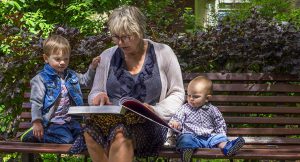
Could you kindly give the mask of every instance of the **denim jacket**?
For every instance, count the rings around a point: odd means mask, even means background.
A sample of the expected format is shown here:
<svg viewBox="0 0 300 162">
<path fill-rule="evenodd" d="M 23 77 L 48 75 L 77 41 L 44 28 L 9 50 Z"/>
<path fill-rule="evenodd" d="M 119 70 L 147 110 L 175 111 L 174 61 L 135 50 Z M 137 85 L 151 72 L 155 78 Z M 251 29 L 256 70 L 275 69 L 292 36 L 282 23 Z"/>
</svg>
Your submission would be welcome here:
<svg viewBox="0 0 300 162">
<path fill-rule="evenodd" d="M 42 120 L 44 124 L 48 123 L 52 114 L 55 110 L 54 111 L 54 106 L 61 92 L 61 79 L 57 73 L 49 64 L 45 64 L 43 70 L 36 75 L 31 81 L 31 95 L 30 99 L 32 106 L 32 122 L 38 119 Z M 70 69 L 66 69 L 64 73 L 65 79 L 65 85 L 68 91 L 69 95 L 71 99 L 71 104 L 79 106 L 83 105 L 83 100 L 81 91 L 80 86 L 90 86 L 92 83 L 96 71 L 90 68 L 84 75 L 76 73 L 76 72 Z"/>
</svg>

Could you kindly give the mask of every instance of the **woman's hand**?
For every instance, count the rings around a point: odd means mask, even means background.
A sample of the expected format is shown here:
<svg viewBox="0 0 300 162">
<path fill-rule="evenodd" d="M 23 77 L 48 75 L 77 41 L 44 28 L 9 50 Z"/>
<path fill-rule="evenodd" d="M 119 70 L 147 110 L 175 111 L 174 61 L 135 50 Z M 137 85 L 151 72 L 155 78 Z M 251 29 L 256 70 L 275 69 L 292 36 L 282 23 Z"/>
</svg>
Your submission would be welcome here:
<svg viewBox="0 0 300 162">
<path fill-rule="evenodd" d="M 100 92 L 97 96 L 96 95 L 92 101 L 92 104 L 95 106 L 100 105 L 100 106 L 104 105 L 108 105 L 112 104 L 109 99 L 109 98 L 106 93 L 102 92 Z"/>
<path fill-rule="evenodd" d="M 44 134 L 44 130 L 42 124 L 40 120 L 35 120 L 33 123 L 33 134 L 36 138 L 41 139 L 42 139 Z"/>
</svg>

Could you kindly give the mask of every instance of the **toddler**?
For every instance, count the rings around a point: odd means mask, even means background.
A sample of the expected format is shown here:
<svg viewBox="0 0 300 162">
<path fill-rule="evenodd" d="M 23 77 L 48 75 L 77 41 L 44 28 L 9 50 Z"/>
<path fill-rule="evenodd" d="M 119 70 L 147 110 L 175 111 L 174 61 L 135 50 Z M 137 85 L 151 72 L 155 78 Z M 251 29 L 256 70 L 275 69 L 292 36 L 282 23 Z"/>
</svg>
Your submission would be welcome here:
<svg viewBox="0 0 300 162">
<path fill-rule="evenodd" d="M 83 106 L 83 99 L 80 86 L 90 86 L 92 83 L 95 75 L 96 69 L 100 61 L 100 56 L 94 58 L 88 70 L 85 74 L 80 74 L 68 68 L 70 57 L 71 48 L 68 40 L 61 36 L 57 35 L 51 36 L 43 42 L 43 58 L 45 62 L 44 68 L 31 80 L 31 92 L 30 101 L 32 105 L 31 116 L 32 114 L 32 127 L 21 136 L 21 141 L 28 142 L 61 143 L 72 143 L 81 133 L 81 125 L 69 115 L 67 113 L 70 105 Z"/>
<path fill-rule="evenodd" d="M 217 147 L 221 149 L 224 155 L 229 156 L 233 155 L 243 146 L 245 142 L 243 138 L 239 137 L 233 141 L 229 141 L 226 135 L 226 129 L 227 129 L 225 121 L 217 107 L 213 106 L 209 101 L 212 95 L 212 81 L 207 78 L 203 76 L 199 76 L 194 79 L 189 83 L 187 91 L 188 93 L 188 103 L 184 104 L 178 111 L 171 119 L 169 123 L 170 126 L 176 129 L 181 130 L 181 133 L 178 138 L 176 142 L 176 148 L 181 152 L 182 162 L 190 162 L 194 150 L 198 148 L 213 148 Z"/>
</svg>

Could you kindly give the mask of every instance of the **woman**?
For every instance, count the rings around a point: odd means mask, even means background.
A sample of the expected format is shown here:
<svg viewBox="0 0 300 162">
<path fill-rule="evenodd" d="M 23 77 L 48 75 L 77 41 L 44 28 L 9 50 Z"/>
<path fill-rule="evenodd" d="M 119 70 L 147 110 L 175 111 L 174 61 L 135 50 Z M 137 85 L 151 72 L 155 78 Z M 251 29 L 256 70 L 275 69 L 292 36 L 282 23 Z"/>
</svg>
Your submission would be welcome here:
<svg viewBox="0 0 300 162">
<path fill-rule="evenodd" d="M 92 89 L 89 95 L 89 104 L 93 105 L 114 104 L 118 104 L 120 98 L 127 96 L 135 98 L 143 102 L 146 107 L 153 111 L 167 121 L 184 102 L 184 91 L 181 70 L 177 58 L 172 50 L 169 46 L 144 39 L 144 35 L 146 27 L 145 17 L 138 8 L 131 6 L 123 6 L 113 11 L 108 20 L 109 29 L 115 46 L 104 51 L 101 55 L 101 62 L 97 69 Z M 159 125 L 147 120 L 136 119 L 131 123 L 127 121 L 125 122 L 115 116 L 109 117 L 92 116 L 87 122 L 87 127 L 84 134 L 89 153 L 93 161 L 131 162 L 135 156 L 146 156 L 155 154 L 158 148 L 162 146 L 166 138 L 167 130 Z M 104 125 L 109 123 L 109 127 Z"/>
</svg>

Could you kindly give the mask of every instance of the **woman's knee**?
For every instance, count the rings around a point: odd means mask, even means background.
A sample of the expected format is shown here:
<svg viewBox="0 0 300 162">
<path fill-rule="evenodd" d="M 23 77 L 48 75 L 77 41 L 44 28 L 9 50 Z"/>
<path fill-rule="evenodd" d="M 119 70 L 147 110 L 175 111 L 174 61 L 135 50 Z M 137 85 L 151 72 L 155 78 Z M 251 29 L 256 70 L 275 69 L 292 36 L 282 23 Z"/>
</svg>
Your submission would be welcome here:
<svg viewBox="0 0 300 162">
<path fill-rule="evenodd" d="M 124 145 L 124 144 L 128 146 L 128 147 L 132 146 L 132 140 L 129 139 L 125 137 L 124 133 L 122 131 L 118 131 L 120 132 L 117 132 L 113 141 L 111 142 L 114 144 L 120 145 Z"/>
</svg>

